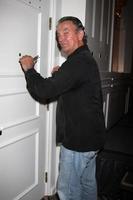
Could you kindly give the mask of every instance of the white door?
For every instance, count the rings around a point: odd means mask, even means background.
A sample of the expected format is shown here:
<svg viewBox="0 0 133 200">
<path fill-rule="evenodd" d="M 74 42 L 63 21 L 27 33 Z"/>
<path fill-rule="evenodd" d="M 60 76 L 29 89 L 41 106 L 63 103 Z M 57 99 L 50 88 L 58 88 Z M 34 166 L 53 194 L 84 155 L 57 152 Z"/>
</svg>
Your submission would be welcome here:
<svg viewBox="0 0 133 200">
<path fill-rule="evenodd" d="M 37 67 L 37 70 L 44 74 L 46 73 L 46 67 L 48 63 L 48 25 L 50 1 L 48 0 L 33 0 L 29 1 L 25 0 L 0 0 L 0 200 L 16 200 L 20 199 L 25 200 L 40 200 L 44 194 L 44 169 L 46 138 L 46 107 L 35 102 L 27 92 L 24 76 L 20 68 L 18 61 L 20 56 L 26 54 L 34 55 L 39 55 L 40 57 Z"/>
<path fill-rule="evenodd" d="M 87 0 L 86 3 L 86 30 L 88 37 L 88 44 L 91 51 L 98 64 L 100 71 L 108 72 L 110 69 L 109 70 L 110 64 L 110 59 L 112 59 L 112 56 L 110 55 L 112 43 L 112 25 L 115 1 L 116 0 L 98 0 L 100 1 L 94 0 Z"/>
</svg>

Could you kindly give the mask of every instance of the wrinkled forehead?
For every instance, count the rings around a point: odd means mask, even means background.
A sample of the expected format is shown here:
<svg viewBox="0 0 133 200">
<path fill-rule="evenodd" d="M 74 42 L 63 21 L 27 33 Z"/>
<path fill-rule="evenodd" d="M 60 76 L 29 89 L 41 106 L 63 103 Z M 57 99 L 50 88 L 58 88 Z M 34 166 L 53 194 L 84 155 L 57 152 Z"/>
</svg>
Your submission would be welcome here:
<svg viewBox="0 0 133 200">
<path fill-rule="evenodd" d="M 77 28 L 75 24 L 71 21 L 67 20 L 68 21 L 64 21 L 57 24 L 56 29 L 57 33 L 61 32 L 62 31 L 73 30 L 74 32 Z"/>
</svg>

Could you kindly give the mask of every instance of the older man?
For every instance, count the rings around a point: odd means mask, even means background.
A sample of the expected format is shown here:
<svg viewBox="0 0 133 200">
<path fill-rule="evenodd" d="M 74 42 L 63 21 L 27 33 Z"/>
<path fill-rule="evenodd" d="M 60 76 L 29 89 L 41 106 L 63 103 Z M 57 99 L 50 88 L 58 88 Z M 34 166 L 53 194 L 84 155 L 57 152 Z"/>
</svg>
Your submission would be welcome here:
<svg viewBox="0 0 133 200">
<path fill-rule="evenodd" d="M 57 67 L 53 69 L 52 77 L 44 78 L 34 70 L 34 59 L 30 56 L 23 56 L 20 60 L 21 66 L 25 74 L 27 84 L 27 88 L 30 94 L 39 102 L 52 100 L 53 98 L 58 100 L 57 109 L 57 116 L 56 120 L 57 124 L 57 144 L 58 142 L 62 143 L 61 148 L 59 174 L 57 185 L 57 190 L 60 200 L 97 200 L 97 187 L 95 174 L 96 164 L 96 158 L 97 152 L 104 146 L 104 136 L 105 132 L 103 111 L 102 110 L 102 96 L 100 79 L 98 67 L 88 48 L 84 27 L 79 19 L 71 16 L 67 16 L 60 19 L 57 24 L 56 33 L 57 44 L 59 49 L 66 58 L 66 60 L 61 67 Z"/>
</svg>

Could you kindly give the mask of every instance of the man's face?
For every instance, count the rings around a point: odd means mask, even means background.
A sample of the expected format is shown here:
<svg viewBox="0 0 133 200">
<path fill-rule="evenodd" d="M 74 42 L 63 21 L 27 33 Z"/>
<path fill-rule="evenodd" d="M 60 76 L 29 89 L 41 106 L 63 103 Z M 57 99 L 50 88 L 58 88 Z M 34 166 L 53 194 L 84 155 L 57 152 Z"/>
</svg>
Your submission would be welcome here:
<svg viewBox="0 0 133 200">
<path fill-rule="evenodd" d="M 77 29 L 76 25 L 72 24 L 74 23 L 70 21 L 65 21 L 60 23 L 59 23 L 57 27 L 57 37 L 59 44 L 61 48 L 61 51 L 68 56 L 69 55 L 73 52 L 78 48 L 83 45 L 83 41 L 81 40 L 83 40 L 84 32 L 81 30 L 77 30 Z"/>
</svg>

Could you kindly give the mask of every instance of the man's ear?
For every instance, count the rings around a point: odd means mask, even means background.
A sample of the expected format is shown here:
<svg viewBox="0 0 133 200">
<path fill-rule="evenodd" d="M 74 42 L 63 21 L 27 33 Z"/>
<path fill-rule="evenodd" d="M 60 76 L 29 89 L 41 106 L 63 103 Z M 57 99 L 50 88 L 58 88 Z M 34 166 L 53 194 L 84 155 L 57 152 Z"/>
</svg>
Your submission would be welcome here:
<svg viewBox="0 0 133 200">
<path fill-rule="evenodd" d="M 78 35 L 80 41 L 82 41 L 84 36 L 84 31 L 83 30 L 79 30 Z"/>
</svg>

